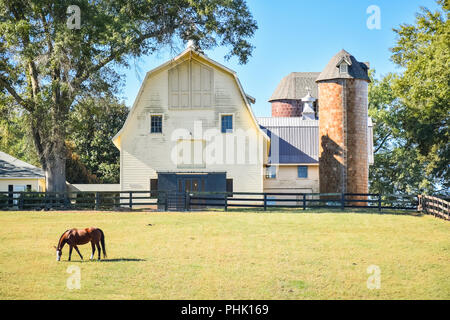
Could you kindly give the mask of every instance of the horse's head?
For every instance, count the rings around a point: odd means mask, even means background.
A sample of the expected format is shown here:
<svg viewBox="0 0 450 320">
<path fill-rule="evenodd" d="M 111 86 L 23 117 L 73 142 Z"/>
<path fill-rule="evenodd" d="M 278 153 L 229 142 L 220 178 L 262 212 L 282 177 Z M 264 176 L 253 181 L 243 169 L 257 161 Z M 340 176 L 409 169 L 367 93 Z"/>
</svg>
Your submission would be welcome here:
<svg viewBox="0 0 450 320">
<path fill-rule="evenodd" d="M 60 261 L 62 255 L 62 251 L 61 248 L 59 248 L 55 246 L 54 247 L 56 250 L 56 260 L 59 261 Z"/>
<path fill-rule="evenodd" d="M 69 230 L 66 230 L 61 236 L 58 242 L 58 245 L 54 247 L 56 250 L 56 260 L 59 261 L 60 261 L 62 253 L 62 249 L 67 241 L 67 234 Z"/>
</svg>

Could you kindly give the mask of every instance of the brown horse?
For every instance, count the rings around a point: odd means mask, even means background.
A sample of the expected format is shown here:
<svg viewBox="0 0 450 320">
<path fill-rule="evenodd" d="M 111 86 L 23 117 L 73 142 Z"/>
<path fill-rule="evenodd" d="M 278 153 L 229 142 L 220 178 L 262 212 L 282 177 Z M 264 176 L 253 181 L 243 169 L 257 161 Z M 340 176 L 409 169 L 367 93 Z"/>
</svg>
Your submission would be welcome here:
<svg viewBox="0 0 450 320">
<path fill-rule="evenodd" d="M 91 259 L 93 259 L 95 251 L 95 247 L 97 247 L 98 253 L 98 260 L 102 259 L 101 258 L 101 252 L 100 243 L 103 250 L 103 255 L 106 259 L 105 240 L 104 234 L 102 230 L 97 228 L 91 227 L 92 228 L 78 229 L 71 229 L 64 232 L 61 236 L 58 242 L 58 246 L 54 248 L 56 248 L 56 257 L 57 261 L 60 261 L 62 253 L 62 249 L 66 243 L 69 245 L 69 256 L 68 261 L 72 260 L 71 259 L 72 250 L 74 247 L 82 260 L 83 258 L 78 248 L 77 245 L 84 245 L 91 241 L 92 252 Z"/>
</svg>

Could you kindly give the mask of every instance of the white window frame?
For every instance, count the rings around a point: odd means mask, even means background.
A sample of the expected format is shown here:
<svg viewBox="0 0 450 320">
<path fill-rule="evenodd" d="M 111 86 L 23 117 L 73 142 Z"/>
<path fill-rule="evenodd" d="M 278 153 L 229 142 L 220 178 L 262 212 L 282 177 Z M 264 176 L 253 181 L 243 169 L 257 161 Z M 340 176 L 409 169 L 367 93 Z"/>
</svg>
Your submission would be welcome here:
<svg viewBox="0 0 450 320">
<path fill-rule="evenodd" d="M 297 165 L 296 170 L 297 168 L 297 179 L 300 180 L 305 180 L 309 179 L 309 166 L 307 165 Z M 307 170 L 306 175 L 308 176 L 304 177 L 299 177 L 298 174 L 299 167 L 306 167 Z"/>
<path fill-rule="evenodd" d="M 219 130 L 221 134 L 230 134 L 235 132 L 235 113 L 219 113 Z M 222 132 L 222 116 L 232 116 L 232 128 L 231 132 Z"/>
<path fill-rule="evenodd" d="M 265 179 L 271 180 L 279 178 L 278 177 L 278 166 L 276 165 L 268 165 L 264 168 L 265 170 L 264 175 Z M 270 167 L 274 167 L 275 169 L 275 177 L 269 177 L 267 173 L 267 172 L 269 168 Z"/>
<path fill-rule="evenodd" d="M 164 126 L 165 128 L 164 121 L 164 114 L 162 113 L 150 113 L 149 116 L 148 120 L 149 125 L 148 132 L 150 135 L 162 135 L 164 132 Z M 162 124 L 161 132 L 151 132 L 152 126 L 152 116 L 161 116 L 161 126 Z"/>
<path fill-rule="evenodd" d="M 344 62 L 342 62 L 339 66 L 339 70 L 340 74 L 348 74 L 348 64 Z M 346 66 L 345 67 L 345 68 L 342 67 Z"/>
</svg>

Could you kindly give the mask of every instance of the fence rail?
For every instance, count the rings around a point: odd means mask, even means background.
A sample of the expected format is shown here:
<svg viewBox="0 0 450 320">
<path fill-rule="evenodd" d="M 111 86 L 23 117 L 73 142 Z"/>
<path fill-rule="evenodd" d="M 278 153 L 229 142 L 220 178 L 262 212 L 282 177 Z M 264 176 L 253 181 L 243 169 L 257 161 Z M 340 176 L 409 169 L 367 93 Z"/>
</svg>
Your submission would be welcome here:
<svg viewBox="0 0 450 320">
<path fill-rule="evenodd" d="M 131 209 L 135 206 L 157 206 L 161 201 L 160 197 L 165 197 L 165 193 L 152 191 L 126 191 L 78 192 L 11 192 L 0 192 L 0 210 L 9 209 L 21 210 L 32 209 L 36 210 L 43 209 L 95 209 L 93 210 L 124 208 L 127 207 Z"/>
<path fill-rule="evenodd" d="M 446 220 L 450 220 L 450 202 L 440 198 L 426 195 L 419 195 L 418 198 L 419 202 L 418 209 L 423 212 L 427 214 L 431 214 L 437 217 L 442 218 Z"/>
<path fill-rule="evenodd" d="M 11 192 L 0 192 L 0 210 L 17 210 L 80 209 L 103 210 L 149 208 L 166 211 L 184 211 L 201 210 L 214 207 L 222 208 L 226 211 L 230 208 L 253 208 L 265 210 L 272 208 L 291 208 L 304 210 L 314 208 L 332 208 L 344 210 L 348 208 L 361 208 L 372 209 L 380 211 L 384 209 L 417 210 L 419 202 L 418 197 L 414 195 L 391 195 L 369 194 L 335 193 L 264 193 L 242 192 L 187 192 L 143 191 L 123 191 L 83 192 Z"/>
<path fill-rule="evenodd" d="M 362 208 L 375 209 L 379 211 L 386 209 L 417 210 L 418 201 L 417 196 L 411 195 L 391 195 L 369 194 L 333 193 L 322 194 L 320 193 L 242 193 L 238 192 L 228 193 L 223 192 L 221 193 L 198 192 L 194 193 L 190 193 L 187 201 L 189 206 L 198 206 L 201 208 L 205 206 L 213 206 L 222 207 L 226 210 L 233 207 L 261 208 L 265 210 L 269 208 L 300 208 L 304 209 L 317 208 L 339 208 L 344 210 L 346 208 Z"/>
</svg>

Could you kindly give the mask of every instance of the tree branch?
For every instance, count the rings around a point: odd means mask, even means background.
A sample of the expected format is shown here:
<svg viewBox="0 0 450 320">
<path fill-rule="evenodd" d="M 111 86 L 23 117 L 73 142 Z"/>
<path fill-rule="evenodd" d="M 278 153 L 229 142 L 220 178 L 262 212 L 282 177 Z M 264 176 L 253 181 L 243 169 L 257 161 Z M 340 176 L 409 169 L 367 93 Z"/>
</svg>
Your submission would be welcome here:
<svg viewBox="0 0 450 320">
<path fill-rule="evenodd" d="M 83 73 L 79 76 L 77 76 L 73 83 L 73 88 L 78 89 L 83 82 L 88 79 L 91 74 L 98 71 L 103 67 L 118 57 L 125 53 L 129 48 L 129 44 L 117 50 L 112 50 L 109 56 L 105 58 L 97 64 L 89 68 L 85 69 L 84 74 L 80 69 L 78 73 Z M 156 35 L 154 32 L 142 35 L 133 42 L 138 44 Z"/>
<path fill-rule="evenodd" d="M 34 108 L 17 93 L 13 87 L 9 84 L 7 80 L 0 76 L 0 84 L 2 84 L 15 100 L 25 109 L 30 112 L 32 112 Z"/>
<path fill-rule="evenodd" d="M 390 137 L 392 133 L 391 131 L 387 134 L 385 135 L 387 136 L 385 136 L 380 144 L 374 152 L 374 154 L 378 152 L 383 146 L 389 137 Z"/>
</svg>

